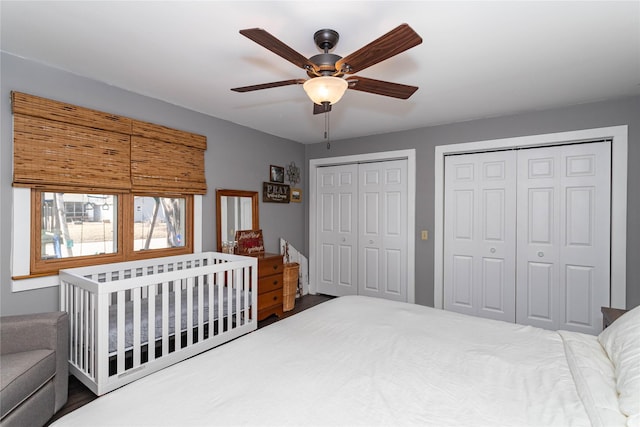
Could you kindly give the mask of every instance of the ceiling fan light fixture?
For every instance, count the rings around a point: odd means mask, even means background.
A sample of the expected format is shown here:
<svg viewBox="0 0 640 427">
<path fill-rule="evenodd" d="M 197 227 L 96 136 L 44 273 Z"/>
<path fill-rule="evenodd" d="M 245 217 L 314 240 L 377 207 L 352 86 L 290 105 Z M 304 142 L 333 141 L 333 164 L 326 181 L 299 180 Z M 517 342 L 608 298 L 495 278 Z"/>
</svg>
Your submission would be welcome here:
<svg viewBox="0 0 640 427">
<path fill-rule="evenodd" d="M 312 101 L 316 104 L 321 105 L 325 102 L 332 104 L 337 103 L 342 97 L 348 87 L 347 81 L 339 77 L 327 76 L 322 76 L 309 79 L 303 85 L 304 90 Z"/>
</svg>

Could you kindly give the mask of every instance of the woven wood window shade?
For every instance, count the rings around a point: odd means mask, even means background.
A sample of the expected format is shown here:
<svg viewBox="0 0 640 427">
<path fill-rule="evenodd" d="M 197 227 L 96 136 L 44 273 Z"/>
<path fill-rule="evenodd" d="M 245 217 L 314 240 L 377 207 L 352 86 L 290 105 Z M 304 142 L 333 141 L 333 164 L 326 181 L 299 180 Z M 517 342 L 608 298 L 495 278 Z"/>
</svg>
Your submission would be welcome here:
<svg viewBox="0 0 640 427">
<path fill-rule="evenodd" d="M 131 149 L 131 171 L 132 191 L 137 193 L 172 192 L 178 192 L 182 194 L 205 194 L 207 189 L 206 184 L 204 165 L 204 151 L 206 147 L 206 137 L 134 120 L 132 126 Z"/>
<path fill-rule="evenodd" d="M 92 191 L 127 190 L 131 189 L 129 156 L 130 146 L 129 137 L 126 135 L 16 114 L 14 118 L 14 185 L 41 188 L 69 189 L 90 187 Z"/>
<path fill-rule="evenodd" d="M 140 121 L 17 92 L 12 92 L 12 105 L 14 116 L 14 186 L 61 190 L 102 191 L 127 191 L 162 194 L 205 194 L 207 189 L 204 171 L 204 151 L 206 147 L 206 137 Z"/>
</svg>

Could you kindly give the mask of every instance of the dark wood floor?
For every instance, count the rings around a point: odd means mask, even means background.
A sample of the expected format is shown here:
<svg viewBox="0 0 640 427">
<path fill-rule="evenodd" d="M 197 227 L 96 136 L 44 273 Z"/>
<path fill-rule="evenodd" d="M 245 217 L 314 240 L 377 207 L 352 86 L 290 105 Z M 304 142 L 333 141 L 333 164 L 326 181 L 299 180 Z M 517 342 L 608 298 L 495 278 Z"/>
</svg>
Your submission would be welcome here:
<svg viewBox="0 0 640 427">
<path fill-rule="evenodd" d="M 48 425 L 64 415 L 88 403 L 97 398 L 88 388 L 73 376 L 69 376 L 69 391 L 67 403 L 61 408 L 49 422 Z M 283 318 L 291 316 L 333 298 L 334 297 L 323 295 L 306 295 L 296 299 L 295 307 L 292 311 L 285 312 Z M 277 316 L 272 316 L 259 322 L 258 323 L 258 329 L 265 327 L 280 320 Z"/>
</svg>

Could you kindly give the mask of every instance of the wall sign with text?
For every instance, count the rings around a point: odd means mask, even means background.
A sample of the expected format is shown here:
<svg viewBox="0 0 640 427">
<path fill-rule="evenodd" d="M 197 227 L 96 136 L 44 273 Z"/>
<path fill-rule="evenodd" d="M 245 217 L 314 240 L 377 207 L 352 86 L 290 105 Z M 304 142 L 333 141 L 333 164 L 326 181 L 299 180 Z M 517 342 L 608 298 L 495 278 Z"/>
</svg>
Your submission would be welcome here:
<svg viewBox="0 0 640 427">
<path fill-rule="evenodd" d="M 270 182 L 263 182 L 263 202 L 285 203 L 289 203 L 290 199 L 290 186 L 288 185 Z"/>
</svg>

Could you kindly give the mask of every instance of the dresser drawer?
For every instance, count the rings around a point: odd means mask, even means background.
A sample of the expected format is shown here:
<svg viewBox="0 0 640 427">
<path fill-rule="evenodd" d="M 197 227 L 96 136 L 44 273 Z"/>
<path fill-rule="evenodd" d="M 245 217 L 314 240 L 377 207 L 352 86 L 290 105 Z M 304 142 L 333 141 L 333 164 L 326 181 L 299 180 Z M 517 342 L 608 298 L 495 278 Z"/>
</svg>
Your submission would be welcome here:
<svg viewBox="0 0 640 427">
<path fill-rule="evenodd" d="M 278 289 L 282 289 L 283 285 L 282 280 L 283 276 L 279 274 L 275 275 L 258 278 L 258 290 L 260 294 L 272 291 Z"/>
<path fill-rule="evenodd" d="M 281 257 L 271 257 L 269 258 L 261 259 L 258 264 L 258 277 L 262 277 L 281 273 L 283 270 L 283 263 Z"/>
<path fill-rule="evenodd" d="M 270 292 L 260 293 L 258 296 L 258 305 L 260 312 L 264 309 L 269 308 L 273 306 L 282 306 L 282 300 L 283 296 L 282 289 L 271 291 Z"/>
</svg>

